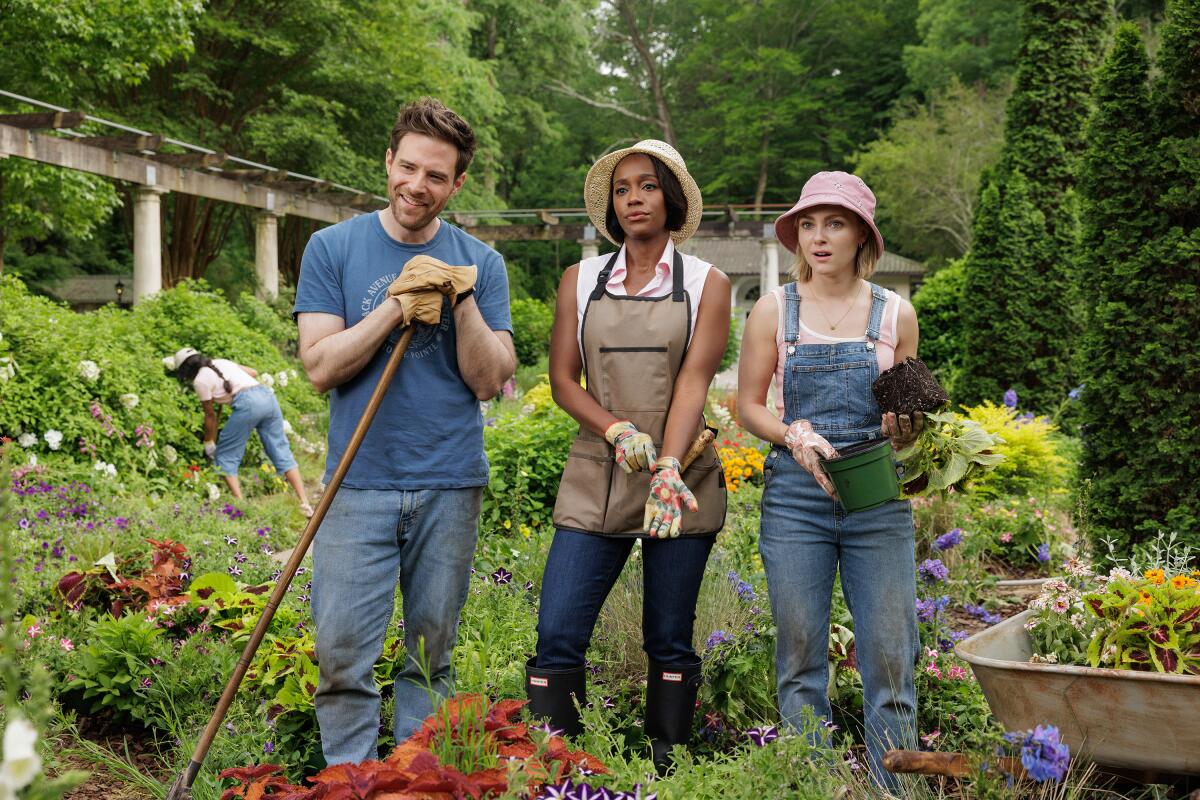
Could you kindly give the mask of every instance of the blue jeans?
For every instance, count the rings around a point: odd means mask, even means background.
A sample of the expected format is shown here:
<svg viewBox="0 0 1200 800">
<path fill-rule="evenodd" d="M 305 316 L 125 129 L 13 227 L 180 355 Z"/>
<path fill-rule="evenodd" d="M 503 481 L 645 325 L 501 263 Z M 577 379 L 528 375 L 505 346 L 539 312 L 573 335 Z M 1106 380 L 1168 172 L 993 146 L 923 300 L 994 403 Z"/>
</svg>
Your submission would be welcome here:
<svg viewBox="0 0 1200 800">
<path fill-rule="evenodd" d="M 316 624 L 316 646 L 320 676 L 315 701 L 324 757 L 331 764 L 375 758 L 381 703 L 373 673 L 394 611 L 397 576 L 403 596 L 404 638 L 408 656 L 395 682 L 394 734 L 398 742 L 408 737 L 433 710 L 417 652 L 422 641 L 433 689 L 444 697 L 452 690 L 451 659 L 461 610 L 467 597 L 482 495 L 482 488 L 395 491 L 340 488 L 316 536 L 313 552 L 313 613 Z"/>
<path fill-rule="evenodd" d="M 586 651 L 604 601 L 619 576 L 635 540 L 631 537 L 615 537 L 558 530 L 555 534 L 543 576 L 538 623 L 536 666 L 545 669 L 567 669 L 584 665 Z M 644 590 L 643 607 L 643 648 L 650 660 L 668 666 L 683 666 L 697 662 L 693 641 L 695 607 L 707 560 L 716 536 L 642 540 Z"/>
<path fill-rule="evenodd" d="M 284 431 L 282 414 L 274 393 L 265 385 L 256 385 L 239 391 L 234 397 L 231 404 L 232 412 L 219 434 L 214 459 L 216 465 L 224 475 L 236 476 L 251 432 L 257 428 L 266 454 L 280 475 L 297 466 Z"/>
<path fill-rule="evenodd" d="M 871 773 L 883 785 L 894 786 L 896 778 L 882 768 L 882 755 L 891 747 L 912 748 L 916 740 L 916 702 L 913 672 L 919 649 L 915 604 L 914 536 L 910 504 L 896 500 L 874 509 L 847 515 L 785 451 L 775 448 L 767 458 L 760 535 L 760 549 L 767 576 L 770 601 L 777 630 L 776 664 L 780 710 L 785 724 L 799 728 L 805 706 L 811 706 L 818 717 L 830 719 L 827 655 L 832 589 L 836 573 L 840 571 L 842 590 L 853 618 L 858 664 L 864 691 L 864 718 Z"/>
</svg>

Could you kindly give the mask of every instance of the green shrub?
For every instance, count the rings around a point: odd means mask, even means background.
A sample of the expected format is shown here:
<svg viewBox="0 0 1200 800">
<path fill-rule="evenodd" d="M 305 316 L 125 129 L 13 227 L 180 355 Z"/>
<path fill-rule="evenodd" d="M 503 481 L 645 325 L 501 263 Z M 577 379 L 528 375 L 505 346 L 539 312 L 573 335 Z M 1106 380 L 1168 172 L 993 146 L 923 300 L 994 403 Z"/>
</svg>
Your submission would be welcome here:
<svg viewBox="0 0 1200 800">
<path fill-rule="evenodd" d="M 536 406 L 529 414 L 518 409 L 508 410 L 488 419 L 484 432 L 485 450 L 490 463 L 490 478 L 483 497 L 481 524 L 486 528 L 516 529 L 521 523 L 533 526 L 550 525 L 559 483 L 569 449 L 580 426 L 570 417 L 551 402 Z M 526 397 L 539 392 L 536 386 Z M 541 393 L 549 398 L 548 388 Z"/>
<path fill-rule="evenodd" d="M 987 432 L 1004 439 L 992 449 L 1005 458 L 990 471 L 984 473 L 970 484 L 972 491 L 989 497 L 1007 494 L 1024 494 L 1034 490 L 1046 493 L 1062 493 L 1066 491 L 1070 474 L 1069 463 L 1062 453 L 1061 438 L 1057 436 L 1056 427 L 1043 417 L 1034 417 L 1029 413 L 1018 415 L 1017 409 L 1004 406 L 997 406 L 989 400 L 977 406 L 964 408 L 968 418 L 980 424 Z"/>
<path fill-rule="evenodd" d="M 919 355 L 953 396 L 954 374 L 960 362 L 962 331 L 961 305 L 966 277 L 963 259 L 956 259 L 939 270 L 923 283 L 912 299 L 920 325 Z"/>
<path fill-rule="evenodd" d="M 140 614 L 130 614 L 117 619 L 107 618 L 97 622 L 91 633 L 88 644 L 75 668 L 77 678 L 70 688 L 82 690 L 82 697 L 92 713 L 107 709 L 127 718 L 144 721 L 147 711 L 144 691 L 153 684 L 152 658 L 165 658 L 168 649 L 158 640 L 161 630 Z"/>
<path fill-rule="evenodd" d="M 176 461 L 202 463 L 202 416 L 198 398 L 165 369 L 162 359 L 187 344 L 214 356 L 225 357 L 269 374 L 286 419 L 297 425 L 303 415 L 321 411 L 325 405 L 292 362 L 285 358 L 264 334 L 247 327 L 228 303 L 200 283 L 189 283 L 165 291 L 125 312 L 111 306 L 82 315 L 31 292 L 17 279 L 7 275 L 0 280 L 0 352 L 0 369 L 0 433 L 16 440 L 32 454 L 47 455 L 54 451 L 83 463 L 102 462 L 113 465 L 118 474 L 156 475 Z"/>
<path fill-rule="evenodd" d="M 550 335 L 554 319 L 554 311 L 550 304 L 541 300 L 518 298 L 511 301 L 511 311 L 514 334 L 514 344 L 519 364 L 532 365 L 549 353 Z"/>
<path fill-rule="evenodd" d="M 249 328 L 264 334 L 273 345 L 283 354 L 294 357 L 297 353 L 298 328 L 291 318 L 290 310 L 292 306 L 291 301 L 282 296 L 272 303 L 265 302 L 250 293 L 242 293 L 238 298 L 234 307 L 240 320 Z"/>
<path fill-rule="evenodd" d="M 743 325 L 743 320 L 740 315 L 736 315 L 731 319 L 727 343 L 717 370 L 718 373 L 727 369 L 737 361 L 740 353 L 740 342 Z"/>
</svg>

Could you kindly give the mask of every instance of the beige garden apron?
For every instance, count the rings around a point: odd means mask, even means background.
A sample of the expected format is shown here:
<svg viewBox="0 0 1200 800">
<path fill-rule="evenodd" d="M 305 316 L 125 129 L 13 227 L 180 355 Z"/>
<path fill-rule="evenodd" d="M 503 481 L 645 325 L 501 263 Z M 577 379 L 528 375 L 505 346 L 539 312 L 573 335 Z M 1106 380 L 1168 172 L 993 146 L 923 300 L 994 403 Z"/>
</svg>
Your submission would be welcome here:
<svg viewBox="0 0 1200 800">
<path fill-rule="evenodd" d="M 606 288 L 617 254 L 612 256 L 601 271 L 584 311 L 580 332 L 587 392 L 602 406 L 619 419 L 629 419 L 639 430 L 650 435 L 659 453 L 675 382 L 689 343 L 691 328 L 691 304 L 684 286 L 682 257 L 675 251 L 672 294 L 654 298 L 612 295 Z M 615 465 L 613 449 L 604 438 L 582 427 L 569 452 L 554 508 L 553 523 L 559 529 L 618 536 L 643 536 L 644 505 L 649 493 L 651 472 L 626 473 Z M 683 511 L 682 535 L 713 535 L 723 527 L 726 511 L 726 495 L 723 472 L 715 448 L 710 444 L 683 474 L 683 480 L 698 500 L 698 512 Z M 702 431 L 705 422 L 698 416 L 692 439 Z"/>
</svg>

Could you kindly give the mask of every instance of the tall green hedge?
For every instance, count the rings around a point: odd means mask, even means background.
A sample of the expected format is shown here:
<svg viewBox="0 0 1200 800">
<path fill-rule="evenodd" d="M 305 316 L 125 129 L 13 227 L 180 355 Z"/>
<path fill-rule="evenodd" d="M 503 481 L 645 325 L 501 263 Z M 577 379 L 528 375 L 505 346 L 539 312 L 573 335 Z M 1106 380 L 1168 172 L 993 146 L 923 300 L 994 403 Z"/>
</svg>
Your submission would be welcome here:
<svg viewBox="0 0 1200 800">
<path fill-rule="evenodd" d="M 102 461 L 115 465 L 120 473 L 130 469 L 148 474 L 151 451 L 158 469 L 165 467 L 164 447 L 171 444 L 182 462 L 202 463 L 202 414 L 198 398 L 165 368 L 162 359 L 186 344 L 212 356 L 228 358 L 274 376 L 274 388 L 287 420 L 298 426 L 301 416 L 322 411 L 325 405 L 294 362 L 284 357 L 264 334 L 246 325 L 228 302 L 201 283 L 179 285 L 125 311 L 112 306 L 82 314 L 30 292 L 18 278 L 6 276 L 0 279 L 0 359 L 7 359 L 5 376 L 0 379 L 0 434 L 19 441 L 22 434 L 33 434 L 37 442 L 23 449 L 34 456 L 69 455 L 82 462 Z M 154 448 L 137 447 L 138 426 L 149 426 Z M 46 434 L 55 430 L 63 436 L 55 450 Z M 92 362 L 98 371 L 93 378 L 84 362 Z"/>
<path fill-rule="evenodd" d="M 1080 178 L 1083 228 L 1080 282 L 1089 311 L 1081 362 L 1084 375 L 1082 477 L 1087 481 L 1085 522 L 1096 551 L 1103 556 L 1111 542 L 1120 555 L 1161 531 L 1178 533 L 1192 548 L 1200 548 L 1200 351 L 1194 343 L 1200 320 L 1200 121 L 1200 1 L 1170 2 L 1157 65 L 1162 76 L 1151 93 L 1147 57 L 1137 27 L 1122 26 L 1098 80 L 1097 111 L 1088 128 L 1089 149 Z"/>
<path fill-rule="evenodd" d="M 514 346 L 519 364 L 527 366 L 536 364 L 539 359 L 548 355 L 551 330 L 553 326 L 554 314 L 552 306 L 548 303 L 539 299 L 517 298 L 511 301 L 511 312 L 514 331 Z"/>
<path fill-rule="evenodd" d="M 952 394 L 961 357 L 962 318 L 961 313 L 966 278 L 963 259 L 956 259 L 940 269 L 924 282 L 911 299 L 920 323 L 919 355 Z"/>
<path fill-rule="evenodd" d="M 1078 159 L 1084 145 L 1082 129 L 1087 117 L 1093 67 L 1111 15 L 1108 0 L 1079 0 L 1071 3 L 1023 0 L 1022 35 L 1014 92 L 1007 105 L 1005 147 L 1000 164 L 983 180 L 973 227 L 973 246 L 966 260 L 965 301 L 963 305 L 962 375 L 956 386 L 956 401 L 971 404 L 1000 397 L 1008 387 L 1016 389 L 1025 406 L 1046 410 L 1055 407 L 1073 384 L 1069 367 L 1079 324 L 1072 278 L 1077 225 L 1073 188 Z"/>
</svg>

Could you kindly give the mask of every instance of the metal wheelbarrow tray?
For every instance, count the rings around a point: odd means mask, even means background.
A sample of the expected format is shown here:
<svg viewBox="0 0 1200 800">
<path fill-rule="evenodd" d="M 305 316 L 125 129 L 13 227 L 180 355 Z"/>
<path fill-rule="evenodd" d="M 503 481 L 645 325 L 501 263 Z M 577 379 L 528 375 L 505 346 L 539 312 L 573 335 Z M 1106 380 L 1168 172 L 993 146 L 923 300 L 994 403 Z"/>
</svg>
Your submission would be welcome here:
<svg viewBox="0 0 1200 800">
<path fill-rule="evenodd" d="M 1144 772 L 1183 775 L 1200 775 L 1200 677 L 1066 665 L 1029 663 L 1031 645 L 1023 624 L 1032 612 L 1027 610 L 964 640 L 955 648 L 958 655 L 970 664 L 995 717 L 1009 730 L 1026 730 L 1040 724 L 1056 725 L 1074 755 L 1081 755 L 1099 765 Z"/>
</svg>

